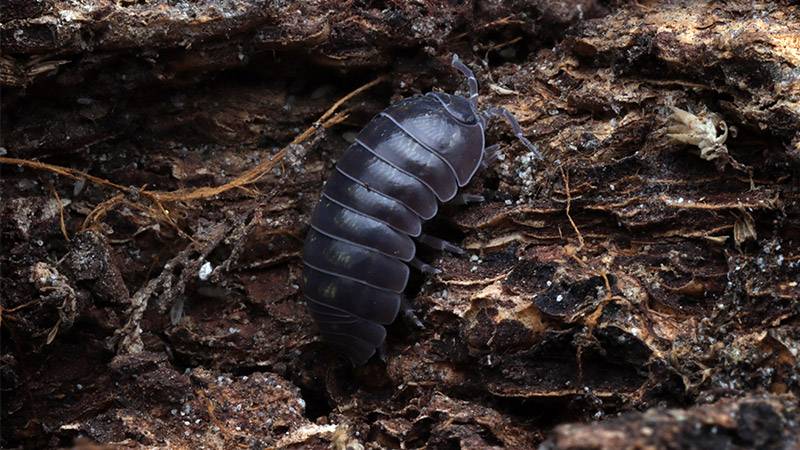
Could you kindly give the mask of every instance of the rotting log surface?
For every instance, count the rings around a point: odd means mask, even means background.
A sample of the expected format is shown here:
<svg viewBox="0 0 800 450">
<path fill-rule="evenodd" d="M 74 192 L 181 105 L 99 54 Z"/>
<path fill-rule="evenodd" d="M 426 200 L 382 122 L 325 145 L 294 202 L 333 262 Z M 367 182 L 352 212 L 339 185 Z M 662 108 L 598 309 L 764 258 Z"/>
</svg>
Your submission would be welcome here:
<svg viewBox="0 0 800 450">
<path fill-rule="evenodd" d="M 2 357 L 2 446 L 70 446 L 74 441 L 170 447 L 255 448 L 509 448 L 581 449 L 662 448 L 798 448 L 800 340 L 800 8 L 795 2 L 395 1 L 39 1 L 10 0 L 0 4 L 2 111 Z M 360 126 L 395 99 L 436 88 L 452 91 L 464 85 L 447 63 L 455 51 L 478 72 L 483 104 L 503 105 L 515 113 L 546 159 L 537 162 L 497 123 L 487 138 L 504 144 L 504 159 L 467 188 L 488 198 L 482 205 L 449 209 L 430 225 L 431 232 L 460 242 L 470 251 L 467 257 L 422 252 L 423 258 L 444 269 L 439 276 L 412 279 L 411 293 L 426 330 L 391 326 L 386 359 L 352 370 L 319 342 L 298 291 L 299 253 L 309 213 L 334 162 Z M 363 91 L 304 134 L 337 99 L 383 74 L 389 80 Z M 214 196 L 197 188 L 227 186 Z"/>
</svg>

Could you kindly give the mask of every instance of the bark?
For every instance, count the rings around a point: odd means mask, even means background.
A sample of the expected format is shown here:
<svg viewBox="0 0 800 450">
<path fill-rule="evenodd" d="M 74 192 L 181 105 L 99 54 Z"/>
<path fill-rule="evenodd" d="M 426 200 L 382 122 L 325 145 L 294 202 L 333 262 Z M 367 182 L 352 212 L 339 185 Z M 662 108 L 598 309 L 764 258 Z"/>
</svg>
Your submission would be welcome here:
<svg viewBox="0 0 800 450">
<path fill-rule="evenodd" d="M 387 448 L 794 448 L 797 442 L 800 334 L 800 11 L 796 2 L 432 1 L 40 1 L 9 0 L 1 5 L 2 269 L 2 446 L 48 447 L 87 444 L 166 447 Z M 477 71 L 483 105 L 504 106 L 514 113 L 545 158 L 537 161 L 500 122 L 492 122 L 486 140 L 501 143 L 503 158 L 466 188 L 487 198 L 485 204 L 445 208 L 427 231 L 463 244 L 469 255 L 420 254 L 443 273 L 412 278 L 409 294 L 426 329 L 390 326 L 386 359 L 353 369 L 321 342 L 301 300 L 299 254 L 311 210 L 334 163 L 369 117 L 399 98 L 434 89 L 464 90 L 463 80 L 448 64 L 454 52 Z M 375 81 L 326 114 L 340 98 L 378 77 Z"/>
</svg>

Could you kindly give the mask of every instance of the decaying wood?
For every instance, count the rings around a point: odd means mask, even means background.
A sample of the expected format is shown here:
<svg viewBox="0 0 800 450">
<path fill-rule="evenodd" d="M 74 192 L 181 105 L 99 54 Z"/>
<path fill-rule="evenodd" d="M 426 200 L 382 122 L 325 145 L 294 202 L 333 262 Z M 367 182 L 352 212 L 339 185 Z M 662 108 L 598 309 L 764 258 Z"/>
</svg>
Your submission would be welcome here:
<svg viewBox="0 0 800 450">
<path fill-rule="evenodd" d="M 697 406 L 684 410 L 671 410 L 655 409 L 642 413 L 635 413 L 593 425 L 565 425 L 557 427 L 553 434 L 541 448 L 545 450 L 568 449 L 579 449 L 584 450 L 650 448 L 691 448 L 772 449 L 795 448 L 800 444 L 796 422 L 791 419 L 797 412 L 796 398 L 788 396 L 762 398 L 755 396 L 734 400 L 726 399 L 713 404 Z"/>
<path fill-rule="evenodd" d="M 229 448 L 646 448 L 790 448 L 796 446 L 800 360 L 800 7 L 794 2 L 561 1 L 369 2 L 11 0 L 0 5 L 0 36 L 2 235 L 1 306 L 2 446 L 56 447 L 76 443 Z M 371 115 L 399 98 L 432 89 L 463 89 L 460 77 L 448 67 L 455 52 L 478 73 L 482 104 L 504 106 L 520 118 L 526 134 L 546 158 L 540 162 L 514 140 L 503 123 L 491 123 L 488 140 L 503 144 L 502 159 L 467 189 L 488 199 L 484 204 L 445 209 L 429 232 L 461 242 L 469 255 L 420 254 L 443 273 L 412 279 L 410 295 L 426 329 L 391 326 L 385 359 L 353 369 L 321 343 L 301 301 L 299 253 L 311 210 L 335 161 Z"/>
</svg>

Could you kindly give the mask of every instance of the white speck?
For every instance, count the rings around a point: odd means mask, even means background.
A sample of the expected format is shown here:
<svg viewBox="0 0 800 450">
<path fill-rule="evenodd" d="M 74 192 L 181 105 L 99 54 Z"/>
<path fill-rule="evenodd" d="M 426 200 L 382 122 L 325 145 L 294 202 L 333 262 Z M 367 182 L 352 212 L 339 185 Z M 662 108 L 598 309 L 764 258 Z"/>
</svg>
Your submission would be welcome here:
<svg viewBox="0 0 800 450">
<path fill-rule="evenodd" d="M 561 302 L 563 299 L 563 297 L 560 293 L 556 298 L 556 302 Z"/>
<path fill-rule="evenodd" d="M 76 386 L 78 390 L 82 390 L 83 388 L 84 387 L 80 384 L 77 384 Z"/>
<path fill-rule="evenodd" d="M 301 407 L 301 408 L 305 409 L 306 405 L 306 403 L 304 399 L 300 398 L 299 400 L 298 398 L 298 403 Z"/>
<path fill-rule="evenodd" d="M 546 284 L 547 287 L 550 287 L 552 285 L 552 281 L 548 280 Z"/>
<path fill-rule="evenodd" d="M 477 255 L 473 255 L 470 257 L 470 261 L 473 262 L 475 262 L 479 260 L 479 257 Z"/>
<path fill-rule="evenodd" d="M 206 281 L 209 277 L 211 274 L 213 270 L 213 268 L 210 262 L 206 261 L 201 267 L 199 271 L 198 275 L 201 280 Z"/>
</svg>

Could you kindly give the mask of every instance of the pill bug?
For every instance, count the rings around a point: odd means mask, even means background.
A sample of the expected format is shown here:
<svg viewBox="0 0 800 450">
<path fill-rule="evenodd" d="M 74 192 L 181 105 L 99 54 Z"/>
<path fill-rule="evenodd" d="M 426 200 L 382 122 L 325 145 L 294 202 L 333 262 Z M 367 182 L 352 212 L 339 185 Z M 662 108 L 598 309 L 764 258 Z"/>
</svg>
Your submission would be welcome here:
<svg viewBox="0 0 800 450">
<path fill-rule="evenodd" d="M 303 291 L 309 312 L 318 325 L 322 338 L 349 358 L 355 366 L 363 364 L 382 346 L 386 336 L 385 325 L 392 323 L 402 309 L 405 316 L 419 323 L 403 295 L 409 276 L 411 266 L 428 273 L 437 273 L 436 269 L 417 259 L 415 241 L 440 250 L 463 253 L 460 248 L 443 240 L 422 233 L 422 224 L 436 215 L 440 202 L 465 203 L 484 200 L 479 196 L 458 194 L 458 189 L 465 186 L 481 167 L 485 167 L 497 157 L 498 145 L 485 147 L 486 120 L 496 116 L 508 121 L 518 139 L 538 157 L 537 149 L 524 137 L 514 115 L 502 108 L 478 109 L 478 85 L 473 73 L 454 55 L 452 65 L 466 77 L 469 85 L 469 97 L 433 92 L 399 101 L 375 116 L 360 132 L 338 162 L 323 190 L 320 201 L 313 211 L 303 253 Z"/>
</svg>

